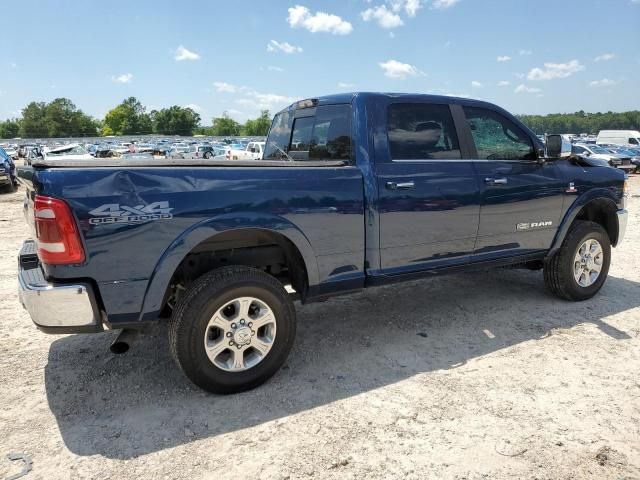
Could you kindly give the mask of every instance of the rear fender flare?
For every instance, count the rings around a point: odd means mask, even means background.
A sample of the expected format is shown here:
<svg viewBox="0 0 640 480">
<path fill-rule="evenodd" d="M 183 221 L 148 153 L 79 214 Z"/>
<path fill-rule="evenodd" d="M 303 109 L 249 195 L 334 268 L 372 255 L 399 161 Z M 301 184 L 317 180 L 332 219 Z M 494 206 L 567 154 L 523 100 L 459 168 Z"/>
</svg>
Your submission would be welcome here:
<svg viewBox="0 0 640 480">
<path fill-rule="evenodd" d="M 234 230 L 257 229 L 279 234 L 286 238 L 295 246 L 302 257 L 307 273 L 307 282 L 310 287 L 319 284 L 319 276 L 317 260 L 309 240 L 298 227 L 283 217 L 268 214 L 244 213 L 233 212 L 233 214 L 221 215 L 214 218 L 205 220 L 194 225 L 173 241 L 165 251 L 156 265 L 149 281 L 139 319 L 148 320 L 160 311 L 170 280 L 183 259 L 199 244 L 220 234 Z"/>
</svg>

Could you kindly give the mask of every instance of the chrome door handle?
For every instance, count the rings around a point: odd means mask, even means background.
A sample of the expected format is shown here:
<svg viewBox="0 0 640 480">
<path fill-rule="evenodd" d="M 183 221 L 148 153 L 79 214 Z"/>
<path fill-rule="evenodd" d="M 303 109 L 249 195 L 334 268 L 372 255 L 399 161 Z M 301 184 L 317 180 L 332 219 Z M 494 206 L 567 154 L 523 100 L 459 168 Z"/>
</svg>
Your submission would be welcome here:
<svg viewBox="0 0 640 480">
<path fill-rule="evenodd" d="M 385 185 L 387 189 L 392 190 L 404 190 L 413 189 L 415 185 L 413 181 L 405 182 L 394 182 L 388 181 Z"/>
<path fill-rule="evenodd" d="M 508 182 L 507 178 L 503 177 L 499 178 L 494 178 L 489 177 L 485 178 L 485 184 L 492 185 L 506 185 Z"/>
</svg>

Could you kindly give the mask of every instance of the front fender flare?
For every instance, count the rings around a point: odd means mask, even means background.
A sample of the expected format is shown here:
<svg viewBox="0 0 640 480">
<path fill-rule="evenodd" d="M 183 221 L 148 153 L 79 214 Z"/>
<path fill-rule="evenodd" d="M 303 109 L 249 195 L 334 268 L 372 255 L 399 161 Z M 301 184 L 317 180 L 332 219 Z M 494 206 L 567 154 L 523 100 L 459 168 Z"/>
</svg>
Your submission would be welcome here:
<svg viewBox="0 0 640 480">
<path fill-rule="evenodd" d="M 604 188 L 598 188 L 586 192 L 579 196 L 571 205 L 565 214 L 548 253 L 549 257 L 555 254 L 560 248 L 572 224 L 582 209 L 591 202 L 598 200 L 604 200 L 611 203 L 612 207 L 616 210 L 618 209 L 615 194 L 609 190 Z"/>
<path fill-rule="evenodd" d="M 200 243 L 222 233 L 234 230 L 257 229 L 282 235 L 296 247 L 301 255 L 306 268 L 308 285 L 313 286 L 319 284 L 319 276 L 317 260 L 310 242 L 300 229 L 287 219 L 276 215 L 235 212 L 231 214 L 220 215 L 195 224 L 174 240 L 165 251 L 157 263 L 150 278 L 143 302 L 139 320 L 147 320 L 158 314 L 162 307 L 162 303 L 170 281 L 175 271 L 186 256 Z"/>
</svg>

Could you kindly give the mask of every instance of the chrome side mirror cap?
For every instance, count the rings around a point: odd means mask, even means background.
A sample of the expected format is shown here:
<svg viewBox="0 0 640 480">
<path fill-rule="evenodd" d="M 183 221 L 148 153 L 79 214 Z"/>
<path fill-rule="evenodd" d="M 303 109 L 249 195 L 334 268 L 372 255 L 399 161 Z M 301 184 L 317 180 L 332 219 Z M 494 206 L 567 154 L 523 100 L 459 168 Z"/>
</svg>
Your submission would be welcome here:
<svg viewBox="0 0 640 480">
<path fill-rule="evenodd" d="M 561 135 L 559 134 L 553 134 L 549 135 L 545 135 L 545 158 L 551 159 L 566 158 L 570 157 L 572 154 L 572 144 Z"/>
</svg>

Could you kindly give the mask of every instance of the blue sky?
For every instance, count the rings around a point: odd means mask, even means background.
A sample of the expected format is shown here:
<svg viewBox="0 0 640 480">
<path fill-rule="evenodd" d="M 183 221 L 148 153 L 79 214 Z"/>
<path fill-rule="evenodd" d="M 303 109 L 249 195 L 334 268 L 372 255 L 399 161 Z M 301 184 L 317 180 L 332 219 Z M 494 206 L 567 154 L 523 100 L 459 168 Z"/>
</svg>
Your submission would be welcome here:
<svg viewBox="0 0 640 480">
<path fill-rule="evenodd" d="M 127 96 L 137 96 L 149 109 L 188 104 L 201 113 L 205 125 L 224 111 L 240 121 L 255 116 L 261 108 L 269 108 L 272 113 L 296 99 L 343 91 L 382 91 L 451 94 L 490 100 L 515 113 L 640 110 L 640 0 L 371 0 L 167 1 L 22 0 L 4 3 L 0 49 L 0 118 L 14 117 L 30 100 L 47 101 L 62 96 L 72 99 L 84 112 L 100 117 Z"/>
</svg>

